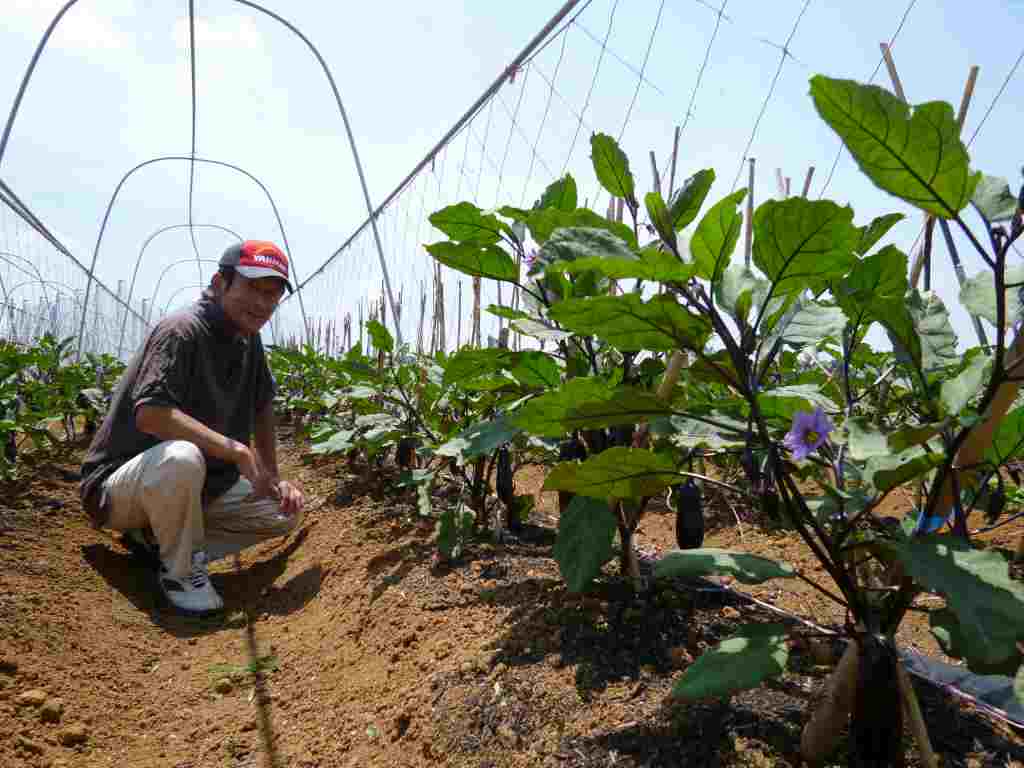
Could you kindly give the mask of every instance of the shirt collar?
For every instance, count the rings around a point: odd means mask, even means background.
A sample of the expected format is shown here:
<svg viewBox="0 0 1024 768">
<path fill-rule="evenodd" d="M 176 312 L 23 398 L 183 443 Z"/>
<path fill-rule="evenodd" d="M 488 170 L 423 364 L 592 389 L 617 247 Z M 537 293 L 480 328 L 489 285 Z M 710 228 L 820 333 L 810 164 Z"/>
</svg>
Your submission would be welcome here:
<svg viewBox="0 0 1024 768">
<path fill-rule="evenodd" d="M 197 303 L 199 314 L 210 326 L 218 338 L 225 341 L 232 340 L 242 345 L 247 345 L 249 340 L 247 335 L 242 333 L 240 329 L 227 316 L 212 290 L 208 288 L 203 291 L 201 298 Z"/>
</svg>

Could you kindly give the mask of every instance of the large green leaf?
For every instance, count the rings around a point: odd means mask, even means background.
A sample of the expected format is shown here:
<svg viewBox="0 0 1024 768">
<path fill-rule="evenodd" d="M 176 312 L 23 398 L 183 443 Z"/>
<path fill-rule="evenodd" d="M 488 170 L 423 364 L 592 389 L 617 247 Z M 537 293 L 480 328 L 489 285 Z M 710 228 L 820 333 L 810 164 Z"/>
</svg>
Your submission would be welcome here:
<svg viewBox="0 0 1024 768">
<path fill-rule="evenodd" d="M 650 221 L 663 241 L 669 243 L 675 243 L 676 235 L 670 221 L 668 209 L 659 191 L 652 191 L 645 195 L 644 202 Z"/>
<path fill-rule="evenodd" d="M 507 364 L 511 353 L 506 350 L 497 348 L 481 349 L 464 348 L 453 355 L 444 363 L 444 375 L 442 383 L 445 387 L 462 383 L 488 375 L 502 369 Z"/>
<path fill-rule="evenodd" d="M 859 240 L 855 252 L 863 256 L 869 252 L 894 225 L 905 218 L 904 214 L 893 213 L 876 217 L 869 225 L 859 228 Z"/>
<path fill-rule="evenodd" d="M 960 128 L 951 106 L 940 101 L 918 105 L 913 109 L 889 92 L 879 87 L 817 75 L 811 79 L 811 94 L 818 112 L 840 137 L 863 171 L 876 185 L 925 211 L 944 218 L 952 218 L 969 203 L 981 175 L 970 173 L 968 154 L 960 138 Z"/>
<path fill-rule="evenodd" d="M 504 281 L 518 281 L 519 270 L 511 257 L 498 246 L 493 244 L 481 245 L 477 243 L 456 243 L 448 241 L 425 245 L 426 250 L 440 263 L 468 275 Z"/>
<path fill-rule="evenodd" d="M 774 578 L 791 578 L 795 576 L 795 571 L 791 565 L 755 555 L 716 548 L 705 548 L 689 550 L 674 550 L 666 553 L 655 565 L 654 578 L 667 578 L 680 577 L 689 579 L 708 576 L 724 575 L 733 576 L 743 584 L 759 584 Z"/>
<path fill-rule="evenodd" d="M 876 314 L 879 322 L 883 325 L 899 360 L 909 362 L 916 368 L 920 368 L 922 356 L 922 347 L 914 319 L 906 303 L 900 300 L 882 300 L 872 305 L 871 310 L 872 316 Z"/>
<path fill-rule="evenodd" d="M 849 274 L 839 285 L 838 296 L 868 305 L 875 299 L 903 299 L 908 287 L 907 270 L 908 260 L 906 255 L 894 246 L 888 245 L 875 253 L 856 262 Z"/>
<path fill-rule="evenodd" d="M 378 321 L 371 320 L 366 323 L 366 329 L 375 349 L 391 353 L 394 347 L 394 341 L 392 336 L 385 326 Z"/>
<path fill-rule="evenodd" d="M 633 424 L 652 418 L 671 415 L 672 409 L 654 393 L 630 387 L 623 387 L 608 393 L 607 398 L 579 403 L 568 410 L 562 420 L 563 425 L 567 431 Z"/>
<path fill-rule="evenodd" d="M 703 216 L 694 233 L 690 243 L 690 251 L 699 276 L 715 283 L 728 267 L 742 228 L 742 215 L 737 208 L 747 193 L 747 189 L 741 189 L 718 202 Z"/>
<path fill-rule="evenodd" d="M 987 370 L 992 361 L 992 357 L 982 352 L 973 356 L 964 370 L 956 376 L 943 382 L 941 386 L 941 401 L 947 412 L 952 415 L 958 414 L 965 408 L 969 401 L 979 393 L 987 379 Z"/>
<path fill-rule="evenodd" d="M 679 188 L 674 191 L 668 202 L 669 223 L 676 233 L 684 228 L 695 219 L 708 194 L 715 179 L 715 172 L 711 169 L 705 169 L 698 172 L 684 181 Z"/>
<path fill-rule="evenodd" d="M 864 479 L 869 485 L 879 491 L 884 492 L 923 475 L 942 464 L 945 458 L 943 454 L 935 452 L 928 453 L 917 446 L 895 454 L 873 456 L 868 460 L 863 473 Z"/>
<path fill-rule="evenodd" d="M 809 412 L 819 407 L 828 412 L 836 412 L 838 409 L 835 403 L 821 392 L 819 387 L 814 384 L 799 384 L 778 387 L 771 390 L 760 392 L 758 396 L 758 401 L 763 414 L 767 418 L 779 418 L 790 422 L 797 411 Z"/>
<path fill-rule="evenodd" d="M 558 342 L 569 338 L 573 335 L 571 332 L 558 329 L 532 318 L 526 318 L 511 321 L 510 325 L 513 329 L 522 334 L 544 341 Z"/>
<path fill-rule="evenodd" d="M 512 353 L 509 372 L 523 387 L 551 389 L 559 386 L 561 374 L 560 369 L 554 358 L 543 352 L 530 350 L 516 353 Z"/>
<path fill-rule="evenodd" d="M 486 311 L 491 314 L 499 317 L 511 320 L 526 319 L 530 319 L 530 315 L 524 311 L 501 305 L 492 305 L 486 306 Z"/>
<path fill-rule="evenodd" d="M 672 416 L 668 421 L 668 436 L 670 441 L 679 447 L 686 448 L 706 447 L 714 450 L 745 445 L 746 437 L 743 424 L 737 423 L 736 430 L 726 430 L 703 421 L 682 416 Z M 716 421 L 721 421 L 721 417 L 716 417 Z"/>
<path fill-rule="evenodd" d="M 857 263 L 854 253 L 860 234 L 853 224 L 853 210 L 827 200 L 809 201 L 803 198 L 790 198 L 782 201 L 770 200 L 759 206 L 754 215 L 754 232 L 753 261 L 774 285 L 775 295 L 790 295 L 799 293 L 817 282 L 842 277 Z"/>
<path fill-rule="evenodd" d="M 567 173 L 564 177 L 554 182 L 546 188 L 539 202 L 539 208 L 552 208 L 562 211 L 570 212 L 576 210 L 577 204 L 577 186 L 572 175 Z"/>
<path fill-rule="evenodd" d="M 925 588 L 944 595 L 948 608 L 956 614 L 962 635 L 964 656 L 971 660 L 985 665 L 999 664 L 1017 653 L 1016 643 L 1024 638 L 1024 585 L 1010 578 L 1007 560 L 998 551 L 974 549 L 961 538 L 950 535 L 907 536 L 894 547 L 895 555 L 903 565 L 907 574 Z"/>
<path fill-rule="evenodd" d="M 559 519 L 558 533 L 553 552 L 561 574 L 570 592 L 583 592 L 613 556 L 613 543 L 616 530 L 616 521 L 606 500 L 576 495 Z"/>
<path fill-rule="evenodd" d="M 980 316 L 996 326 L 998 321 L 995 281 L 993 273 L 987 269 L 966 280 L 961 289 L 959 298 L 964 307 L 973 315 Z M 1020 265 L 1007 266 L 1005 273 L 1005 283 L 1015 287 L 1006 288 L 1004 294 L 1005 327 L 1010 328 L 1021 318 L 1024 311 L 1024 304 L 1020 297 L 1020 284 L 1024 282 L 1024 266 Z"/>
<path fill-rule="evenodd" d="M 569 462 L 558 464 L 549 474 L 544 485 L 544 490 L 563 490 L 597 498 L 637 498 L 654 495 L 679 480 L 672 457 L 646 450 L 623 447 L 612 447 L 581 463 Z"/>
<path fill-rule="evenodd" d="M 501 239 L 501 226 L 498 219 L 493 215 L 486 215 L 476 206 L 468 202 L 461 202 L 454 205 L 448 206 L 430 215 L 428 219 L 431 224 L 455 242 L 484 244 L 497 244 Z"/>
<path fill-rule="evenodd" d="M 695 275 L 696 269 L 694 265 L 680 261 L 674 254 L 648 246 L 638 254 L 611 256 L 594 256 L 579 258 L 570 262 L 556 262 L 548 268 L 553 271 L 577 274 L 587 271 L 595 271 L 610 279 L 623 279 L 634 278 L 647 281 L 666 282 L 685 282 Z"/>
<path fill-rule="evenodd" d="M 635 260 L 636 256 L 626 242 L 604 229 L 585 227 L 569 227 L 556 230 L 541 248 L 540 257 L 549 263 L 558 262 L 572 262 L 578 259 L 589 258 L 627 260 Z M 551 265 L 546 270 L 559 271 L 558 267 Z"/>
<path fill-rule="evenodd" d="M 340 430 L 330 435 L 327 439 L 314 443 L 311 448 L 312 453 L 320 455 L 328 455 L 347 452 L 356 446 L 353 441 L 355 434 L 355 430 Z"/>
<path fill-rule="evenodd" d="M 955 613 L 947 608 L 943 608 L 929 612 L 929 619 L 930 631 L 946 654 L 953 658 L 962 659 L 968 655 L 966 651 L 967 643 L 959 621 Z M 981 675 L 1003 675 L 1009 677 L 1016 673 L 1021 662 L 1021 657 L 1019 653 L 998 664 L 992 665 L 979 662 L 975 659 L 968 662 L 968 667 L 973 673 Z"/>
<path fill-rule="evenodd" d="M 608 135 L 600 133 L 594 133 L 591 138 L 591 157 L 596 176 L 602 187 L 614 197 L 630 200 L 634 200 L 634 180 L 629 167 L 628 158 L 619 146 L 615 139 Z"/>
<path fill-rule="evenodd" d="M 957 339 L 952 327 L 948 312 L 938 295 L 931 292 L 923 296 L 915 292 L 906 301 L 921 344 L 921 366 L 925 373 L 959 363 L 960 356 L 956 348 Z"/>
<path fill-rule="evenodd" d="M 846 323 L 846 316 L 839 307 L 821 305 L 815 302 L 808 301 L 801 303 L 799 309 L 787 325 L 782 337 L 785 342 L 796 345 L 816 344 L 830 338 L 839 340 Z"/>
<path fill-rule="evenodd" d="M 491 420 L 474 424 L 455 437 L 438 447 L 435 453 L 441 456 L 456 458 L 460 464 L 480 456 L 489 456 L 501 446 L 511 440 L 523 430 L 507 419 L 503 413 Z"/>
<path fill-rule="evenodd" d="M 567 300 L 555 305 L 549 315 L 576 334 L 597 336 L 623 351 L 639 351 L 643 350 L 666 351 L 682 347 L 702 349 L 711 332 L 709 321 L 703 317 L 692 314 L 679 305 L 673 296 L 667 294 L 655 297 L 645 302 L 639 294 L 630 293 L 616 296 L 602 296 Z"/>
<path fill-rule="evenodd" d="M 672 693 L 674 697 L 690 701 L 706 698 L 727 696 L 735 692 L 756 687 L 766 680 L 781 675 L 785 670 L 788 662 L 787 627 L 781 624 L 749 624 L 742 626 L 731 636 L 712 649 L 702 654 L 684 673 L 674 685 Z"/>
<path fill-rule="evenodd" d="M 1024 456 L 1024 407 L 1018 407 L 1006 415 L 999 423 L 990 445 L 986 452 L 986 459 L 996 464 L 1001 464 L 1013 458 Z"/>
<path fill-rule="evenodd" d="M 864 418 L 852 418 L 845 421 L 844 428 L 846 433 L 850 459 L 864 461 L 877 456 L 889 456 L 892 452 L 885 434 L 878 431 L 871 426 L 871 420 Z"/>
<path fill-rule="evenodd" d="M 1018 208 L 1018 199 L 1010 190 L 1008 182 L 1003 178 L 983 175 L 971 200 L 989 222 L 996 223 L 1012 219 Z"/>
<path fill-rule="evenodd" d="M 587 227 L 603 229 L 613 234 L 632 246 L 636 247 L 636 237 L 632 230 L 623 223 L 612 221 L 586 208 L 581 208 L 574 211 L 565 211 L 555 208 L 546 208 L 527 212 L 517 212 L 516 215 L 522 215 L 530 230 L 531 235 L 538 245 L 543 245 L 555 230 L 567 227 Z M 510 215 L 515 209 L 502 208 L 498 211 L 504 215 Z"/>
<path fill-rule="evenodd" d="M 510 416 L 512 423 L 533 435 L 544 437 L 560 437 L 567 432 L 563 423 L 568 414 L 582 402 L 606 400 L 609 396 L 612 389 L 604 379 L 580 377 L 566 381 L 561 388 L 532 399 Z"/>
<path fill-rule="evenodd" d="M 737 263 L 726 269 L 714 287 L 716 299 L 736 321 L 746 322 L 753 307 L 760 307 L 767 298 L 771 287 L 769 283 L 758 276 L 746 266 Z"/>
</svg>

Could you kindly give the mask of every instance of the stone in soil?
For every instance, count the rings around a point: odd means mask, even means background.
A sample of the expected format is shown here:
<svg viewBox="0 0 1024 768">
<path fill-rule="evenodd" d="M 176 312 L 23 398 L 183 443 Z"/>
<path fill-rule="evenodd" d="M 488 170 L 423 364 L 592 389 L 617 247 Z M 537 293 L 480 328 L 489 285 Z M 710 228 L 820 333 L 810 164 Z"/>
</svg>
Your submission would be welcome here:
<svg viewBox="0 0 1024 768">
<path fill-rule="evenodd" d="M 40 709 L 40 718 L 43 722 L 52 723 L 56 723 L 60 722 L 63 713 L 64 707 L 63 701 L 59 698 L 53 698 L 46 701 Z"/>
<path fill-rule="evenodd" d="M 38 707 L 43 705 L 46 701 L 48 697 L 44 690 L 37 689 L 31 689 L 20 694 L 17 699 L 17 705 L 24 706 Z"/>
<path fill-rule="evenodd" d="M 88 731 L 85 725 L 81 723 L 75 723 L 64 728 L 60 733 L 58 737 L 60 743 L 66 747 L 71 747 L 85 743 L 88 739 Z"/>
</svg>

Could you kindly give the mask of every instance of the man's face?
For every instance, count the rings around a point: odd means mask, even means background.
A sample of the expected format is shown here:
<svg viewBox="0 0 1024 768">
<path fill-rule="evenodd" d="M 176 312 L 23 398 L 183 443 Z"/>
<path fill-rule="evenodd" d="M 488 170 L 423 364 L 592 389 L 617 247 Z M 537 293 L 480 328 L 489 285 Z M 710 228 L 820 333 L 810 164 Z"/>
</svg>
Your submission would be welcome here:
<svg viewBox="0 0 1024 768">
<path fill-rule="evenodd" d="M 222 307 L 229 320 L 245 334 L 257 334 L 270 319 L 285 291 L 284 281 L 274 277 L 250 279 L 236 273 L 230 287 L 225 292 L 223 279 L 219 274 L 221 288 L 220 292 Z"/>
</svg>

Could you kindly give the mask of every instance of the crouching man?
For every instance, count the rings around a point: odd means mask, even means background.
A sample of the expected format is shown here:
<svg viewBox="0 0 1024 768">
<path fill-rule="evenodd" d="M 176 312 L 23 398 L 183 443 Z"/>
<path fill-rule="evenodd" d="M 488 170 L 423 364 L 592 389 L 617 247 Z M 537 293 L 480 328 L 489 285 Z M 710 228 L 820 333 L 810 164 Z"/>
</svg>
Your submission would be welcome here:
<svg viewBox="0 0 1024 768">
<path fill-rule="evenodd" d="M 95 435 L 82 467 L 81 498 L 95 525 L 124 532 L 123 543 L 157 569 L 160 589 L 174 609 L 199 616 L 223 609 L 223 601 L 210 582 L 207 563 L 264 540 L 289 534 L 301 523 L 304 497 L 297 484 L 279 478 L 273 405 L 276 386 L 268 366 L 259 332 L 271 317 L 286 289 L 290 292 L 288 259 L 274 244 L 261 241 L 247 241 L 226 249 L 210 285 L 195 304 L 158 322 L 123 374 L 106 416 Z"/>
</svg>

